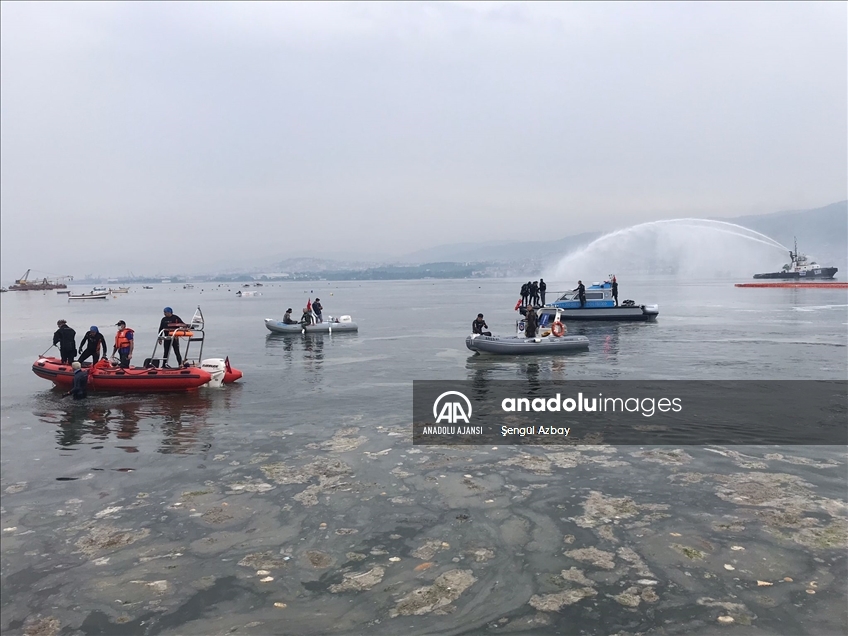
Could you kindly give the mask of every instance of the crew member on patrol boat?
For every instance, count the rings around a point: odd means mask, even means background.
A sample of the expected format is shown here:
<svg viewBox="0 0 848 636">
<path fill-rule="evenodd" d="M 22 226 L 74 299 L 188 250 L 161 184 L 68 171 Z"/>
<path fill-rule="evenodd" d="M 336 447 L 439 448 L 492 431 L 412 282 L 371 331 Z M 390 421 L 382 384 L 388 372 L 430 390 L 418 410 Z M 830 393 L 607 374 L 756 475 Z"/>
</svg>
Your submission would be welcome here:
<svg viewBox="0 0 848 636">
<path fill-rule="evenodd" d="M 134 348 L 134 330 L 127 328 L 125 321 L 122 320 L 115 324 L 118 328 L 115 338 L 115 342 L 112 354 L 113 357 L 117 352 L 120 358 L 120 364 L 121 368 L 129 368 Z"/>
<path fill-rule="evenodd" d="M 490 336 L 492 335 L 490 331 L 483 331 L 483 329 L 488 329 L 488 326 L 485 321 L 482 313 L 478 313 L 477 317 L 472 323 L 472 333 L 480 335 Z"/>
<path fill-rule="evenodd" d="M 159 339 L 159 344 L 163 344 L 164 339 L 163 354 L 163 368 L 168 368 L 168 362 L 170 353 L 172 346 L 176 357 L 178 366 L 182 366 L 182 358 L 179 347 L 179 339 L 172 336 L 175 327 L 187 327 L 180 317 L 174 314 L 171 307 L 165 307 L 163 310 L 164 315 L 160 322 L 159 333 L 163 335 Z"/>
<path fill-rule="evenodd" d="M 538 327 L 538 316 L 534 308 L 528 307 L 525 317 L 525 337 L 530 338 L 536 338 L 536 331 Z"/>
<path fill-rule="evenodd" d="M 578 282 L 578 287 L 572 290 L 578 293 L 578 297 L 580 302 L 581 309 L 585 306 L 586 298 L 585 291 L 585 287 L 581 279 Z"/>
<path fill-rule="evenodd" d="M 80 356 L 78 360 L 81 364 L 83 362 L 91 356 L 93 364 L 98 362 L 101 356 L 106 357 L 108 348 L 105 338 L 99 331 L 98 326 L 91 326 L 89 331 L 85 334 L 80 344 Z"/>
</svg>

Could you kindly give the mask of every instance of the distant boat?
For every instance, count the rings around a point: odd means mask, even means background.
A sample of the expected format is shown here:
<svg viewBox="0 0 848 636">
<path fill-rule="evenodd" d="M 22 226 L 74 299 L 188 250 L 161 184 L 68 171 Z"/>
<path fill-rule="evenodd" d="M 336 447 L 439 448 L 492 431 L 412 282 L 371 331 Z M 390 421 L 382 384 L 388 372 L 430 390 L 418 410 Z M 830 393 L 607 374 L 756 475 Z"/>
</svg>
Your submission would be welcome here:
<svg viewBox="0 0 848 636">
<path fill-rule="evenodd" d="M 69 300 L 93 300 L 108 299 L 108 292 L 106 291 L 98 292 L 100 291 L 94 291 L 87 294 L 69 294 L 68 297 Z"/>
<path fill-rule="evenodd" d="M 56 294 L 70 294 L 73 293 L 69 290 L 57 290 Z"/>
<path fill-rule="evenodd" d="M 182 288 L 187 289 L 193 289 L 194 287 L 194 285 L 192 284 L 186 284 L 182 286 L 184 287 Z"/>
<path fill-rule="evenodd" d="M 95 292 L 108 292 L 107 288 L 102 286 L 95 286 L 92 291 Z"/>
<path fill-rule="evenodd" d="M 108 289 L 109 293 L 116 294 L 124 294 L 128 293 L 129 289 L 129 287 L 120 287 L 116 289 Z"/>
<path fill-rule="evenodd" d="M 167 284 L 167 283 L 171 283 L 171 280 L 169 279 L 162 279 L 161 282 Z"/>
<path fill-rule="evenodd" d="M 823 267 L 819 265 L 814 261 L 810 261 L 806 255 L 798 253 L 796 239 L 794 251 L 790 250 L 790 263 L 783 266 L 782 271 L 778 272 L 763 273 L 754 275 L 753 279 L 771 279 L 794 280 L 817 279 L 833 279 L 839 268 L 833 267 Z"/>
<path fill-rule="evenodd" d="M 143 286 L 143 289 L 153 289 L 153 287 L 151 286 Z"/>
</svg>

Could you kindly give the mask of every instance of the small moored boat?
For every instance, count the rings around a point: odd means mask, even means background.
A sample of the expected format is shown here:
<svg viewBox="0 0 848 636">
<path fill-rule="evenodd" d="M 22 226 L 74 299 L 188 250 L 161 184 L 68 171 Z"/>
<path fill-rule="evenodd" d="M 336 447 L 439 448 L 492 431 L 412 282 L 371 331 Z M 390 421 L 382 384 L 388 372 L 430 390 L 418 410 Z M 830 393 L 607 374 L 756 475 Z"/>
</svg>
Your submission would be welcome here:
<svg viewBox="0 0 848 636">
<path fill-rule="evenodd" d="M 275 333 L 292 334 L 309 333 L 326 333 L 357 332 L 358 328 L 357 324 L 353 322 L 350 316 L 341 316 L 337 318 L 328 317 L 326 321 L 309 325 L 305 327 L 301 323 L 287 324 L 275 319 L 269 318 L 265 319 L 266 328 L 270 331 Z"/>
<path fill-rule="evenodd" d="M 466 345 L 469 350 L 488 353 L 506 355 L 552 354 L 589 350 L 589 340 L 584 336 L 568 336 L 558 337 L 550 336 L 533 338 L 490 336 L 473 334 L 466 337 Z"/>
<path fill-rule="evenodd" d="M 68 295 L 68 300 L 101 300 L 108 299 L 109 295 L 107 291 L 93 291 L 86 294 L 74 294 L 72 293 Z"/>
</svg>

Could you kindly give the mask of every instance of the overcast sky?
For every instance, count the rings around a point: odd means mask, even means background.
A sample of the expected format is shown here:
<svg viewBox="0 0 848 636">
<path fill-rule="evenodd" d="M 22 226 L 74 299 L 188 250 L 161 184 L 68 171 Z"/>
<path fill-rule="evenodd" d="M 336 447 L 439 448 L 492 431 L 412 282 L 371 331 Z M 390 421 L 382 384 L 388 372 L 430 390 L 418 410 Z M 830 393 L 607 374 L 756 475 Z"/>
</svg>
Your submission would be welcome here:
<svg viewBox="0 0 848 636">
<path fill-rule="evenodd" d="M 848 198 L 848 17 L 845 3 L 542 3 L 299 4 L 287 3 L 2 3 L 2 135 L 2 279 L 7 282 L 31 267 L 41 272 L 114 274 L 197 271 L 196 265 L 307 255 L 388 258 L 437 244 L 502 239 L 557 238 L 582 231 L 614 229 L 652 219 L 698 216 L 720 217 L 815 207 Z"/>
</svg>

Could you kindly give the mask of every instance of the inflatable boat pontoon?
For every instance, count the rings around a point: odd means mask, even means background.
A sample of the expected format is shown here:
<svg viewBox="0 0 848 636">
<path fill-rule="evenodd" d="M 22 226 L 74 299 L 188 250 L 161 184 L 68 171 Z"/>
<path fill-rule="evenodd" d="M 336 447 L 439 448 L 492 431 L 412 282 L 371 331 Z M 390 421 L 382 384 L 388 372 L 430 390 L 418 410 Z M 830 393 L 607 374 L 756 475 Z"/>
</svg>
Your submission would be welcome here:
<svg viewBox="0 0 848 636">
<path fill-rule="evenodd" d="M 265 319 L 266 328 L 270 331 L 275 333 L 290 334 L 300 334 L 305 330 L 306 333 L 327 333 L 358 332 L 358 325 L 352 321 L 350 316 L 342 316 L 337 319 L 328 319 L 327 321 L 309 325 L 305 327 L 299 323 L 287 324 L 275 319 L 269 318 Z"/>
</svg>

